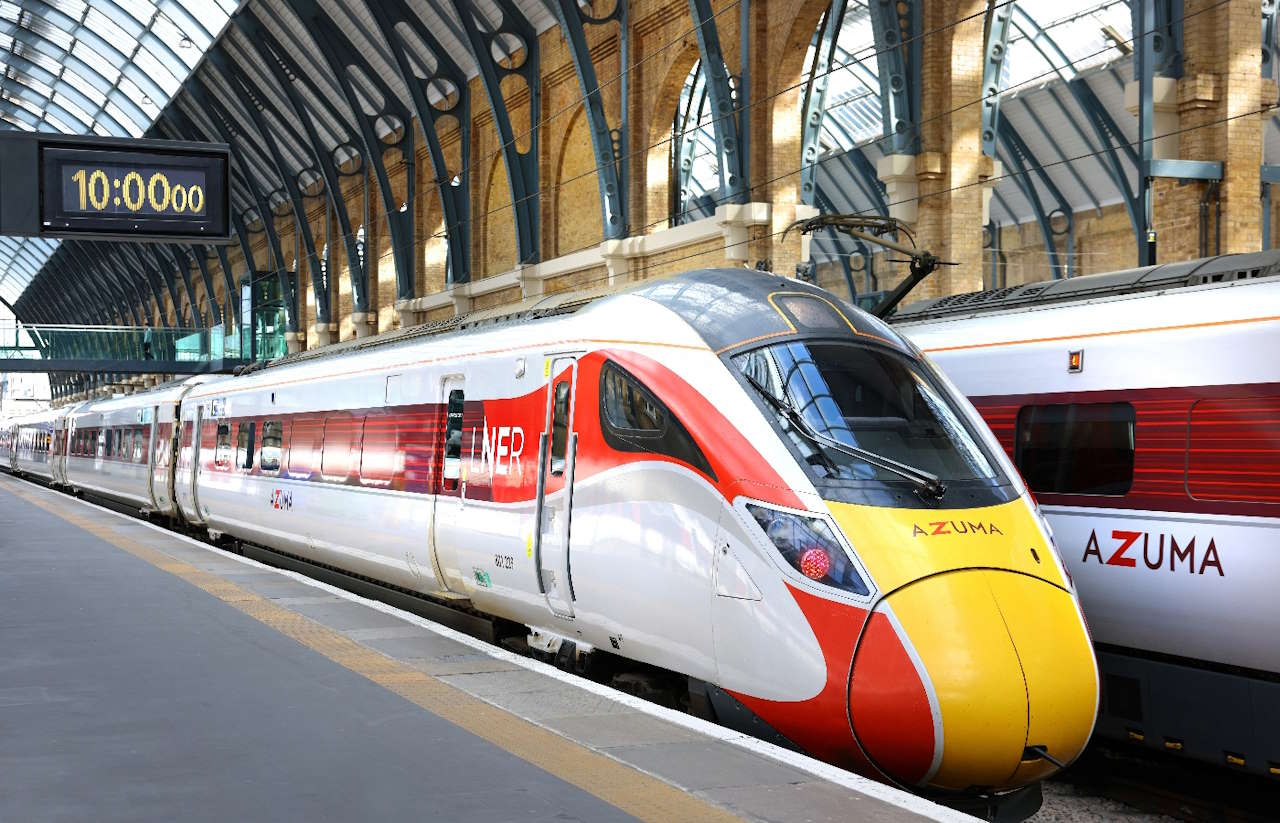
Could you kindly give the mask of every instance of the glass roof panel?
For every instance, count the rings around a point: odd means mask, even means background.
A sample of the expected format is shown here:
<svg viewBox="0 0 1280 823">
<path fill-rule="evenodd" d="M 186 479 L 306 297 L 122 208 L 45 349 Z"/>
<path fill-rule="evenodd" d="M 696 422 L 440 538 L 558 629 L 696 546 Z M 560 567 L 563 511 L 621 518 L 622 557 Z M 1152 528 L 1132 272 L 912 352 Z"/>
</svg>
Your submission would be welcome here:
<svg viewBox="0 0 1280 823">
<path fill-rule="evenodd" d="M 0 128 L 75 133 L 115 134 L 122 130 L 135 137 L 145 133 L 226 24 L 239 3 L 232 0 L 95 0 L 0 0 Z M 31 238 L 0 238 L 0 294 L 11 302 L 17 299 L 58 243 Z"/>
<path fill-rule="evenodd" d="M 1077 0 L 1071 3 L 1060 0 L 1019 0 L 1018 6 L 1048 34 L 1072 63 L 1071 67 L 1052 65 L 1044 58 L 1025 34 L 1016 27 L 1010 31 L 1009 46 L 1002 74 L 1002 89 L 1013 90 L 1022 85 L 1052 79 L 1054 70 L 1072 68 L 1076 73 L 1123 58 L 1128 54 L 1132 35 L 1132 18 L 1129 4 L 1123 0 Z"/>
</svg>

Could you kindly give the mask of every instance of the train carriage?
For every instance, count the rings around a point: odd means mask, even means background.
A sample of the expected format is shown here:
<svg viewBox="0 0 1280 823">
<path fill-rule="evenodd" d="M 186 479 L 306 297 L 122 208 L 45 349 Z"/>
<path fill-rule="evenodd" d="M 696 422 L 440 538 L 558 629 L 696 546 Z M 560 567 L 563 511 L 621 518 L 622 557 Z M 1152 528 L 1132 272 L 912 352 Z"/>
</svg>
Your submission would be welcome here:
<svg viewBox="0 0 1280 823">
<path fill-rule="evenodd" d="M 59 411 L 49 410 L 26 415 L 12 420 L 12 468 L 15 472 L 32 476 L 48 482 L 53 482 L 60 476 L 54 473 L 60 471 L 58 466 L 61 438 L 64 433 L 64 415 Z"/>
<path fill-rule="evenodd" d="M 1091 733 L 1099 697 L 1096 668 L 1074 588 L 1023 483 L 970 404 L 896 331 L 816 287 L 758 271 L 706 270 L 637 285 L 623 294 L 559 305 L 491 322 L 454 321 L 442 334 L 425 328 L 296 356 L 243 375 L 164 389 L 87 406 L 73 415 L 71 485 L 165 512 L 161 499 L 140 490 L 164 488 L 182 523 L 426 595 L 528 628 L 527 642 L 543 652 L 663 669 L 697 711 L 842 766 L 968 806 L 1034 809 L 1038 782 L 1080 754 Z"/>
<path fill-rule="evenodd" d="M 212 378 L 201 376 L 184 379 L 158 390 L 85 403 L 67 410 L 68 428 L 65 468 L 66 483 L 80 490 L 134 506 L 143 511 L 172 515 L 176 513 L 172 488 L 172 463 L 174 425 L 178 402 L 191 388 Z"/>
<path fill-rule="evenodd" d="M 902 309 L 894 327 L 917 343 L 970 397 L 1034 492 L 1079 589 L 1099 655 L 1105 697 L 1099 733 L 1272 776 L 1280 775 L 1280 649 L 1273 635 L 1280 624 L 1280 602 L 1273 594 L 1280 567 L 1280 251 L 1193 261 L 924 301 Z"/>
</svg>

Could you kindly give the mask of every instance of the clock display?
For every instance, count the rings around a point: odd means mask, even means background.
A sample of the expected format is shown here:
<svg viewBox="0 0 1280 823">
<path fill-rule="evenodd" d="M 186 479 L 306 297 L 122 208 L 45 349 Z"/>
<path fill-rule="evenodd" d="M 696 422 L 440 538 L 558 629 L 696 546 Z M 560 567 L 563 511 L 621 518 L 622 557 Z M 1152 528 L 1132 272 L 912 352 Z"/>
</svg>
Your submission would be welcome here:
<svg viewBox="0 0 1280 823">
<path fill-rule="evenodd" d="M 48 146 L 41 149 L 42 178 L 41 229 L 45 234 L 133 237 L 198 238 L 218 242 L 228 238 L 228 156 L 226 151 L 202 151 L 194 144 L 191 151 L 119 151 Z"/>
<path fill-rule="evenodd" d="M 206 176 L 202 170 L 177 168 L 160 169 L 123 165 L 94 167 L 68 163 L 62 165 L 62 199 L 69 212 L 156 216 L 204 216 L 207 207 Z"/>
</svg>

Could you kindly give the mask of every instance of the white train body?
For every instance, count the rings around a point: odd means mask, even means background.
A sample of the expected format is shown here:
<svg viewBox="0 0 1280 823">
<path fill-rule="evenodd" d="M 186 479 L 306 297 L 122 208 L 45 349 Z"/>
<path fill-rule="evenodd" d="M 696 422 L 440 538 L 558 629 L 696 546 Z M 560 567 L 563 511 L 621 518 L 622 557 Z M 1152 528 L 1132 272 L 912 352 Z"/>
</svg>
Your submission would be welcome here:
<svg viewBox="0 0 1280 823">
<path fill-rule="evenodd" d="M 1031 785 L 1057 768 L 1032 750 L 1043 745 L 1057 762 L 1073 760 L 1088 740 L 1097 708 L 1096 668 L 1074 592 L 1025 488 L 974 410 L 889 327 L 811 286 L 746 270 L 711 270 L 647 284 L 560 315 L 422 336 L 292 360 L 235 378 L 209 379 L 85 406 L 71 413 L 69 485 L 177 518 L 185 523 L 528 625 L 539 639 L 595 649 L 688 676 L 715 707 L 831 762 L 928 791 L 988 795 Z M 939 467 L 940 485 L 928 496 L 917 481 L 821 445 L 780 411 L 788 406 L 841 441 Z"/>
<path fill-rule="evenodd" d="M 914 341 L 974 403 L 1023 474 L 1054 529 L 1057 544 L 1079 588 L 1104 677 L 1103 733 L 1265 773 L 1280 773 L 1280 599 L 1273 593 L 1280 582 L 1280 275 L 1280 253 L 1267 253 L 1180 264 L 1175 273 L 1201 285 L 1043 303 L 1009 294 L 908 308 L 895 328 Z M 1072 286 L 1085 294 L 1092 278 L 1079 278 Z M 1021 306 L 1002 310 L 999 304 L 1010 299 Z"/>
</svg>

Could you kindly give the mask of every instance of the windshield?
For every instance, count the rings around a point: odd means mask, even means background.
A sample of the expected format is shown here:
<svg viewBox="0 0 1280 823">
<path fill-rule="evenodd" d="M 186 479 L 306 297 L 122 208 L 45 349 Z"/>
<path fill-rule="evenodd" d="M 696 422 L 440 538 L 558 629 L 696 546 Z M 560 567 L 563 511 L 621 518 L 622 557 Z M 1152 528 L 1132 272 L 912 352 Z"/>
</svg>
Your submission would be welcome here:
<svg viewBox="0 0 1280 823">
<path fill-rule="evenodd" d="M 732 358 L 737 366 L 762 390 L 795 409 L 813 431 L 829 439 L 931 473 L 946 482 L 981 481 L 1004 482 L 943 391 L 918 365 L 898 354 L 848 343 L 795 341 L 768 346 Z M 813 474 L 820 479 L 856 481 L 901 481 L 901 476 L 843 451 L 805 436 L 782 414 L 777 416 Z"/>
</svg>

